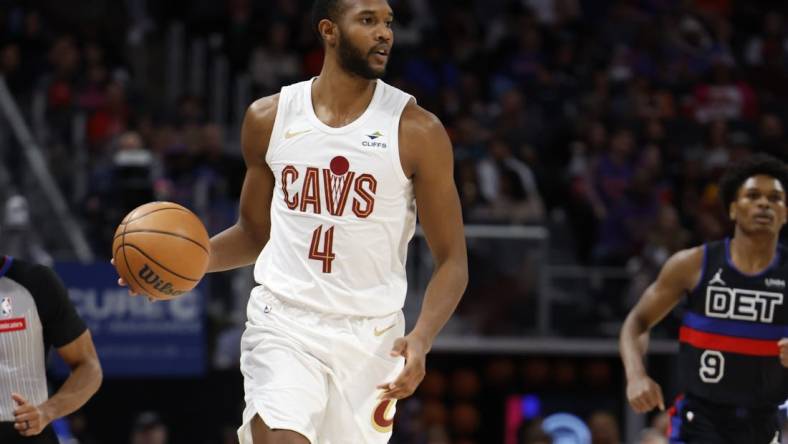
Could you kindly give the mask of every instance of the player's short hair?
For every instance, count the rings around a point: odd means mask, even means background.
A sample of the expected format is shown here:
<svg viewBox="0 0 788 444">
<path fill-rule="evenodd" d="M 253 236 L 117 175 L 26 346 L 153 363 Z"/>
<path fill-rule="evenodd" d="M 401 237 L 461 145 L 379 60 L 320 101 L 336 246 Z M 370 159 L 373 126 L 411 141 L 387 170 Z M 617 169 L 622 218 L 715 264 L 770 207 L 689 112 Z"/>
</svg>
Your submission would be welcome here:
<svg viewBox="0 0 788 444">
<path fill-rule="evenodd" d="M 318 26 L 321 20 L 326 19 L 337 22 L 342 12 L 343 0 L 314 0 L 311 13 L 311 23 L 313 32 L 317 35 L 318 39 L 322 42 L 322 37 L 319 31 Z"/>
<path fill-rule="evenodd" d="M 746 180 L 751 177 L 757 175 L 764 175 L 772 177 L 780 182 L 784 189 L 788 186 L 788 166 L 780 160 L 770 155 L 760 153 L 751 156 L 744 161 L 740 161 L 728 168 L 720 181 L 720 197 L 726 211 L 727 211 L 731 203 L 735 201 L 739 189 Z"/>
</svg>

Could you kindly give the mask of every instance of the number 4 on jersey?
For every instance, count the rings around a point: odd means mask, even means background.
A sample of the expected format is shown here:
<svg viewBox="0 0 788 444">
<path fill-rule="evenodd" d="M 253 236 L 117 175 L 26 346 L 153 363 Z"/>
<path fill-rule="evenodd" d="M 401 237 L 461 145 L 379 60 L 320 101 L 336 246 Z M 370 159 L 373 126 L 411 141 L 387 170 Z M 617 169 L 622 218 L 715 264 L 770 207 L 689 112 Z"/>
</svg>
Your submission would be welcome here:
<svg viewBox="0 0 788 444">
<path fill-rule="evenodd" d="M 331 273 L 331 262 L 336 258 L 332 248 L 333 242 L 334 227 L 333 226 L 327 229 L 323 237 L 323 246 L 321 251 L 320 243 L 323 226 L 319 225 L 313 233 L 309 254 L 310 259 L 322 261 L 323 265 L 322 270 L 323 273 Z"/>
</svg>

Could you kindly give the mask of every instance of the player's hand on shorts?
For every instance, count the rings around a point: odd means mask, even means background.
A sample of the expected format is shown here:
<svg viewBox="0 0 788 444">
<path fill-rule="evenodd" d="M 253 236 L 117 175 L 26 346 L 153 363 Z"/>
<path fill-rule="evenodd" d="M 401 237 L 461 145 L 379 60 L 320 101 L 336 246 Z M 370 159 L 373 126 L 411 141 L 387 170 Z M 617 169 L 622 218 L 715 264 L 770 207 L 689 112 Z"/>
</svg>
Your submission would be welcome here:
<svg viewBox="0 0 788 444">
<path fill-rule="evenodd" d="M 663 394 L 660 386 L 652 379 L 646 375 L 641 376 L 628 382 L 626 391 L 628 400 L 633 409 L 638 413 L 645 413 L 657 407 L 661 410 L 665 410 Z"/>
<path fill-rule="evenodd" d="M 425 367 L 427 348 L 426 344 L 422 340 L 408 334 L 403 338 L 397 338 L 390 353 L 392 357 L 401 356 L 405 358 L 405 364 L 404 368 L 398 377 L 392 382 L 381 384 L 376 387 L 384 391 L 379 396 L 380 399 L 403 399 L 413 394 L 424 377 L 426 372 Z"/>
<path fill-rule="evenodd" d="M 12 399 L 18 405 L 14 411 L 14 427 L 22 436 L 29 437 L 35 436 L 41 433 L 44 428 L 53 420 L 41 407 L 30 404 L 23 396 L 17 393 L 12 393 Z"/>
<path fill-rule="evenodd" d="M 117 281 L 118 285 L 124 287 L 128 287 L 127 283 L 123 278 L 119 277 Z M 135 292 L 130 288 L 129 289 L 129 294 L 133 296 L 138 296 L 139 294 Z M 111 260 L 111 264 L 115 267 L 115 262 L 113 257 Z"/>
<path fill-rule="evenodd" d="M 788 367 L 788 338 L 782 338 L 778 343 L 780 361 L 783 367 Z"/>
</svg>

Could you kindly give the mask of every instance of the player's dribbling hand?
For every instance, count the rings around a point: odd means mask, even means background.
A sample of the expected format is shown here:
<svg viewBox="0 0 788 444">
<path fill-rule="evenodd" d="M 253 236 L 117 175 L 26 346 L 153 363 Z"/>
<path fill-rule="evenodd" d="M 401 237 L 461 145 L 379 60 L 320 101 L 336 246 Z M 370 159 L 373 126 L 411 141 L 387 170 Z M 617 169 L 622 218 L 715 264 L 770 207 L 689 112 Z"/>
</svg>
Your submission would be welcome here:
<svg viewBox="0 0 788 444">
<path fill-rule="evenodd" d="M 120 286 L 129 288 L 128 290 L 129 294 L 132 296 L 137 296 L 140 294 L 135 292 L 131 289 L 123 278 L 119 277 L 117 281 L 118 285 Z M 113 257 L 110 262 L 114 266 L 115 266 L 115 262 Z"/>
<path fill-rule="evenodd" d="M 405 358 L 405 365 L 403 370 L 395 381 L 378 385 L 377 388 L 384 391 L 379 395 L 379 399 L 403 399 L 413 394 L 425 375 L 425 366 L 427 347 L 423 340 L 407 334 L 404 338 L 399 338 L 395 341 L 390 354 L 393 357 L 401 356 Z"/>
<path fill-rule="evenodd" d="M 778 343 L 780 361 L 783 367 L 788 367 L 788 338 L 782 338 Z"/>
<path fill-rule="evenodd" d="M 31 437 L 39 434 L 52 420 L 43 408 L 30 404 L 22 395 L 16 393 L 12 393 L 12 397 L 18 406 L 14 411 L 14 427 L 22 436 Z"/>
<path fill-rule="evenodd" d="M 665 408 L 661 387 L 653 380 L 645 375 L 641 377 L 628 382 L 626 391 L 628 400 L 633 409 L 638 413 L 645 413 L 657 407 L 664 412 Z"/>
</svg>

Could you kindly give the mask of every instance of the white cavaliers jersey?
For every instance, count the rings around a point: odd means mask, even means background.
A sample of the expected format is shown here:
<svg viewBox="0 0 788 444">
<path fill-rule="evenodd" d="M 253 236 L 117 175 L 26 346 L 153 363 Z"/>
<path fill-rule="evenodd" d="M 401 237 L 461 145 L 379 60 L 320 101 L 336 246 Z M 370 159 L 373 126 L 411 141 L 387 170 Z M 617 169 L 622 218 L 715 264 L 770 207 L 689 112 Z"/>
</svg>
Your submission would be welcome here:
<svg viewBox="0 0 788 444">
<path fill-rule="evenodd" d="M 275 179 L 271 211 L 271 237 L 256 261 L 254 279 L 280 299 L 324 313 L 365 316 L 383 316 L 400 310 L 404 303 L 407 285 L 405 269 L 407 247 L 415 228 L 415 202 L 412 183 L 402 170 L 398 142 L 400 115 L 412 97 L 378 79 L 372 99 L 364 113 L 350 124 L 337 128 L 324 124 L 313 112 L 310 80 L 282 88 L 266 159 Z"/>
</svg>

